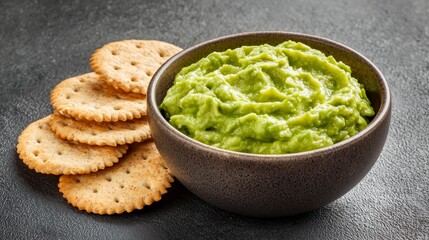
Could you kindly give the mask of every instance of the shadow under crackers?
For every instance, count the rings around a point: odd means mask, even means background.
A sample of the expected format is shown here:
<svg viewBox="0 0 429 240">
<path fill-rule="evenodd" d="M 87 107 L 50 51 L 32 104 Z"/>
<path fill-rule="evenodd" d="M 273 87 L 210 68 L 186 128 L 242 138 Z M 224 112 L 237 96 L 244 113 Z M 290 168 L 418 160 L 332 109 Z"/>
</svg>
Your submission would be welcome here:
<svg viewBox="0 0 429 240">
<path fill-rule="evenodd" d="M 15 153 L 14 165 L 16 172 L 18 176 L 26 185 L 31 187 L 35 191 L 42 193 L 44 195 L 57 196 L 59 195 L 58 186 L 59 176 L 46 174 L 37 173 L 35 170 L 29 169 L 27 165 L 22 162 L 19 158 L 17 153 Z"/>
</svg>

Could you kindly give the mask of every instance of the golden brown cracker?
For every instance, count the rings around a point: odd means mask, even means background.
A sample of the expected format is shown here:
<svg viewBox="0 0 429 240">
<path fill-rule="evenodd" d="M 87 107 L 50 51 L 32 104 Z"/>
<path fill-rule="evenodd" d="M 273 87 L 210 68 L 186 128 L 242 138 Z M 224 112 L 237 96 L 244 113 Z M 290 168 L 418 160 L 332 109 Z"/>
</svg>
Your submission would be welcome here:
<svg viewBox="0 0 429 240">
<path fill-rule="evenodd" d="M 130 212 L 136 209 L 142 209 L 143 207 L 161 199 L 161 195 L 167 192 L 166 188 L 169 188 L 174 180 L 152 141 L 142 142 L 131 145 L 128 152 L 121 161 L 110 168 L 94 173 L 83 175 L 65 176 L 61 176 L 58 184 L 59 190 L 71 205 L 90 213 L 103 214 L 117 214 L 125 212 Z"/>
<path fill-rule="evenodd" d="M 136 118 L 140 118 L 147 114 L 146 96 L 134 93 L 128 93 L 105 86 L 98 75 L 94 73 L 88 73 L 83 75 L 72 77 L 61 82 L 51 91 L 51 102 L 54 109 L 61 114 L 68 117 L 73 117 L 79 120 L 83 119 L 91 121 L 104 122 L 111 122 L 131 120 Z"/>
<path fill-rule="evenodd" d="M 18 139 L 17 150 L 19 156 L 29 168 L 41 173 L 58 175 L 65 174 L 82 174 L 94 172 L 107 166 L 112 166 L 126 152 L 128 146 L 124 145 L 116 147 L 106 146 L 94 146 L 73 142 L 66 141 L 59 138 L 52 132 L 49 123 L 51 120 L 51 115 L 32 123 L 25 129 L 24 129 Z"/>
<path fill-rule="evenodd" d="M 63 139 L 93 145 L 106 146 L 104 145 L 115 146 L 125 144 L 130 144 L 134 142 L 140 142 L 151 137 L 149 125 L 146 117 L 126 121 L 110 122 L 103 122 L 87 121 L 83 120 L 79 121 L 72 118 L 68 118 L 58 114 L 54 114 L 50 123 L 52 131 L 58 136 Z"/>
<path fill-rule="evenodd" d="M 162 64 L 172 56 L 182 50 L 181 48 L 169 43 L 153 40 L 124 40 L 122 41 L 112 42 L 105 45 L 93 53 L 90 60 L 90 65 L 94 72 L 100 75 L 110 85 L 118 89 L 119 88 L 127 92 L 133 92 L 146 94 L 148 85 L 153 75 Z"/>
</svg>

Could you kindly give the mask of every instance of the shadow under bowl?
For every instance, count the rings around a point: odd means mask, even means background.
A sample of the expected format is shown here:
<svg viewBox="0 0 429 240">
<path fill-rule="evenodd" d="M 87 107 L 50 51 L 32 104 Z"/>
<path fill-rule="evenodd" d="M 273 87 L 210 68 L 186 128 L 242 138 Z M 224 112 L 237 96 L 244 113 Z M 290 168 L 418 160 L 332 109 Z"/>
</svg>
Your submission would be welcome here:
<svg viewBox="0 0 429 240">
<path fill-rule="evenodd" d="M 284 32 L 251 32 L 227 36 L 208 41 L 182 51 L 163 64 L 153 77 L 148 89 L 148 117 L 153 138 L 161 154 L 175 177 L 190 191 L 205 201 L 224 210 L 248 216 L 269 217 L 289 216 L 317 209 L 339 198 L 355 186 L 369 171 L 377 160 L 386 140 L 390 122 L 391 106 L 390 92 L 386 81 L 376 66 L 363 56 L 350 48 L 336 42 L 319 37 L 304 34 Z M 321 51 L 350 66 L 352 70 L 352 75 L 363 84 L 376 114 L 365 129 L 350 138 L 325 148 L 300 153 L 271 155 L 241 153 L 215 148 L 196 141 L 181 133 L 168 123 L 158 108 L 165 96 L 167 91 L 173 84 L 176 74 L 184 67 L 193 63 L 215 51 L 223 51 L 247 45 L 260 45 L 266 43 L 276 45 L 288 40 L 301 42 Z"/>
</svg>

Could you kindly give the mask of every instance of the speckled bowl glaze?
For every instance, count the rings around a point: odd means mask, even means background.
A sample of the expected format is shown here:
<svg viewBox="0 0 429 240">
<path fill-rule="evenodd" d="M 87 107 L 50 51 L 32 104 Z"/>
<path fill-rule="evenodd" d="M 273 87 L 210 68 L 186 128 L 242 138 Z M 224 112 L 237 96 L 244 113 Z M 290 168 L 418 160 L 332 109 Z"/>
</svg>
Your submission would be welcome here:
<svg viewBox="0 0 429 240">
<path fill-rule="evenodd" d="M 171 58 L 154 75 L 148 89 L 148 116 L 153 138 L 161 154 L 165 159 L 174 176 L 187 188 L 197 196 L 216 207 L 239 214 L 262 217 L 274 217 L 294 215 L 319 208 L 342 196 L 357 184 L 368 172 L 377 160 L 385 142 L 389 127 L 391 110 L 391 98 L 387 82 L 376 66 L 363 56 L 350 48 L 327 39 L 303 34 L 283 32 L 251 32 L 217 38 L 184 50 Z M 355 136 L 326 148 L 306 152 L 280 155 L 265 155 L 241 153 L 218 149 L 193 140 L 172 127 L 163 116 L 158 107 L 162 101 L 168 89 L 172 86 L 175 76 L 182 68 L 195 62 L 214 51 L 221 51 L 246 45 L 260 45 L 266 43 L 275 45 L 287 40 L 292 40 L 302 42 L 342 61 L 351 67 L 353 76 L 363 83 L 376 114 L 367 127 Z"/>
</svg>

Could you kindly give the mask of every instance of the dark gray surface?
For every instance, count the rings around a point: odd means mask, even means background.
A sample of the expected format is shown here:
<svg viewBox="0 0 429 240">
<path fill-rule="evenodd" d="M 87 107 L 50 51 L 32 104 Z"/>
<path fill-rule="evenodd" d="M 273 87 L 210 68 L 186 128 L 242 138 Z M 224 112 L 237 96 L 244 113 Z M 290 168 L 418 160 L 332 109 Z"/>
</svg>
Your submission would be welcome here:
<svg viewBox="0 0 429 240">
<path fill-rule="evenodd" d="M 0 158 L 0 239 L 115 239 L 124 238 L 169 239 L 353 239 L 429 239 L 429 174 L 428 155 L 429 111 L 429 4 L 427 0 L 403 1 L 294 1 L 75 1 L 2 1 L 0 3 L 0 116 L 1 141 Z M 391 129 L 384 149 L 377 163 L 360 184 L 340 199 L 316 211 L 291 218 L 265 219 L 242 217 L 216 209 L 201 201 L 176 182 L 162 200 L 143 210 L 117 216 L 100 216 L 84 213 L 68 205 L 57 190 L 58 177 L 38 174 L 28 168 L 18 159 L 15 149 L 17 138 L 22 130 L 30 123 L 51 113 L 49 94 L 53 87 L 63 79 L 90 71 L 88 60 L 91 52 L 109 41 L 132 38 L 164 40 L 185 48 L 218 36 L 254 30 L 276 30 L 301 32 L 325 37 L 345 44 L 360 52 L 376 64 L 388 80 L 393 96 L 393 111 Z"/>
</svg>

